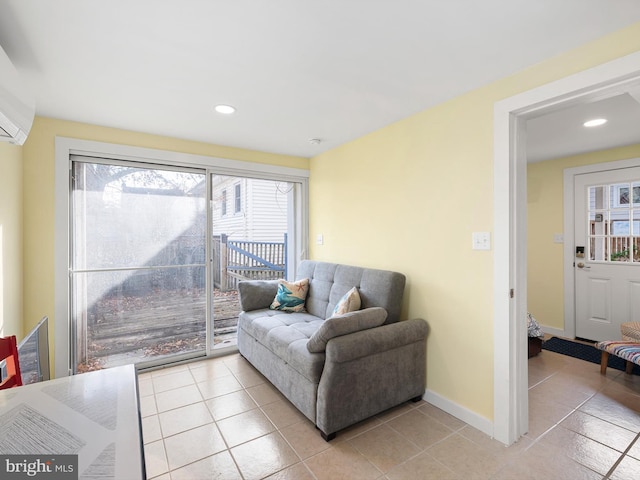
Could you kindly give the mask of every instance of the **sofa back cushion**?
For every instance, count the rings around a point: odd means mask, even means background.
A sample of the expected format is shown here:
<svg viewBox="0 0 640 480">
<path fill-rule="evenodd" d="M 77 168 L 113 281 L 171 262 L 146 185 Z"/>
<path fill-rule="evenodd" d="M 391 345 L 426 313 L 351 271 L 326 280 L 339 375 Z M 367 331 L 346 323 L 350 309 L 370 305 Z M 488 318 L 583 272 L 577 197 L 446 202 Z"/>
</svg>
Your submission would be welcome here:
<svg viewBox="0 0 640 480">
<path fill-rule="evenodd" d="M 296 280 L 309 278 L 310 284 L 306 302 L 306 310 L 313 315 L 325 319 L 331 317 L 336 304 L 344 294 L 354 287 L 358 289 L 361 300 L 361 308 L 379 307 L 384 308 L 387 312 L 386 324 L 399 321 L 406 278 L 403 274 L 397 272 L 307 260 L 300 263 L 297 273 Z"/>
</svg>

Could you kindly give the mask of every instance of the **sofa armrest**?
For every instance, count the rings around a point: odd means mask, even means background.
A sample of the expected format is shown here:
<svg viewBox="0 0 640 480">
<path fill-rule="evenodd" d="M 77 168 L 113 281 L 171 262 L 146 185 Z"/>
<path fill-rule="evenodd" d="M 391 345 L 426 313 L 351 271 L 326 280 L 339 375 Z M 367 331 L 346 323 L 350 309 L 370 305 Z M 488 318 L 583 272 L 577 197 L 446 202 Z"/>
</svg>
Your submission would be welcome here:
<svg viewBox="0 0 640 480">
<path fill-rule="evenodd" d="M 407 345 L 425 339 L 428 332 L 427 323 L 421 319 L 412 319 L 352 333 L 330 339 L 327 344 L 326 351 L 326 361 L 338 363 L 343 363 Z"/>
<path fill-rule="evenodd" d="M 373 307 L 334 316 L 324 321 L 320 327 L 309 339 L 307 343 L 307 349 L 312 353 L 324 352 L 328 341 L 333 338 L 376 327 L 381 326 L 387 318 L 387 311 L 380 307 Z"/>
<path fill-rule="evenodd" d="M 408 400 L 415 400 L 424 396 L 426 385 L 426 342 L 428 327 L 426 321 L 419 319 L 412 319 L 332 338 L 327 344 L 325 355 L 325 363 L 318 389 L 317 399 L 316 424 L 325 439 L 330 439 L 338 431 L 371 416 L 396 406 Z"/>
<path fill-rule="evenodd" d="M 239 281 L 238 288 L 240 305 L 243 311 L 250 311 L 269 307 L 273 301 L 278 291 L 278 280 L 254 280 L 250 281 Z"/>
</svg>

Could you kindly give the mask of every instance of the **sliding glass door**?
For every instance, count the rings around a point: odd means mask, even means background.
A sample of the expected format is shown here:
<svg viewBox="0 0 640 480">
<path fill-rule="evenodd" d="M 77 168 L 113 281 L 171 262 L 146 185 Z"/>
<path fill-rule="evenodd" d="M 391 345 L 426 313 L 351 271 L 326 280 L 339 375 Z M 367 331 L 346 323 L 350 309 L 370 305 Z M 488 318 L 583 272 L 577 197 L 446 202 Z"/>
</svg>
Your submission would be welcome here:
<svg viewBox="0 0 640 480">
<path fill-rule="evenodd" d="M 134 363 L 141 367 L 149 367 L 236 349 L 237 322 L 240 311 L 237 287 L 239 280 L 293 278 L 296 263 L 303 255 L 306 236 L 306 177 L 256 173 L 250 175 L 238 170 L 216 168 L 210 165 L 188 166 L 118 160 L 70 154 L 69 275 L 70 349 L 72 373 Z"/>
<path fill-rule="evenodd" d="M 206 204 L 207 194 L 206 171 L 197 169 L 179 169 L 77 157 L 72 159 L 71 232 L 71 305 L 73 370 L 79 372 L 131 363 L 154 363 L 205 354 L 207 347 L 207 221 Z"/>
</svg>

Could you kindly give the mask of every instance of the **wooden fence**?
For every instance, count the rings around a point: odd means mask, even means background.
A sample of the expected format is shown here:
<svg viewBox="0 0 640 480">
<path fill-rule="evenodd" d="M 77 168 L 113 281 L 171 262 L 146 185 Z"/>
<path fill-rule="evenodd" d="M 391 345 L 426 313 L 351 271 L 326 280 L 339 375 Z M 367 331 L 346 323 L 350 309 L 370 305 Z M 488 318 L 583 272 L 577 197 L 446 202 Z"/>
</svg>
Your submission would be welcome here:
<svg viewBox="0 0 640 480">
<path fill-rule="evenodd" d="M 612 222 L 596 222 L 592 221 L 590 225 L 590 244 L 591 260 L 606 260 L 616 262 L 640 262 L 640 237 L 627 235 L 610 235 L 613 229 Z"/>
<path fill-rule="evenodd" d="M 241 240 L 229 240 L 225 234 L 214 237 L 214 257 L 215 261 L 214 276 L 214 285 L 222 291 L 235 290 L 239 280 L 261 280 L 285 278 L 287 267 L 287 234 L 284 234 L 283 242 L 261 242 Z"/>
</svg>

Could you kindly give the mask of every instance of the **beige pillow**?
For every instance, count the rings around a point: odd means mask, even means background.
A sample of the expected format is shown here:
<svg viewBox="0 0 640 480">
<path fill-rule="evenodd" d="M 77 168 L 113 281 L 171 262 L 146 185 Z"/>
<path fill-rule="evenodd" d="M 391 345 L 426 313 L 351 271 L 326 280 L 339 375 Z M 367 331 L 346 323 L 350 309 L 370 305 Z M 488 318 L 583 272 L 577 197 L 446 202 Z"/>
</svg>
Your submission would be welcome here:
<svg viewBox="0 0 640 480">
<path fill-rule="evenodd" d="M 356 287 L 353 287 L 339 300 L 335 306 L 333 311 L 333 315 L 341 315 L 350 312 L 359 310 L 361 307 L 361 299 L 358 291 Z"/>
</svg>

